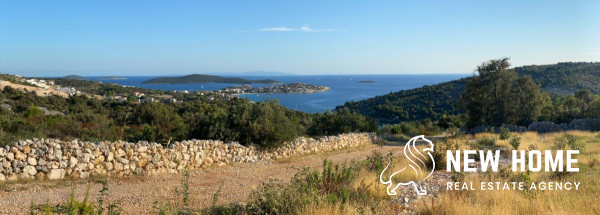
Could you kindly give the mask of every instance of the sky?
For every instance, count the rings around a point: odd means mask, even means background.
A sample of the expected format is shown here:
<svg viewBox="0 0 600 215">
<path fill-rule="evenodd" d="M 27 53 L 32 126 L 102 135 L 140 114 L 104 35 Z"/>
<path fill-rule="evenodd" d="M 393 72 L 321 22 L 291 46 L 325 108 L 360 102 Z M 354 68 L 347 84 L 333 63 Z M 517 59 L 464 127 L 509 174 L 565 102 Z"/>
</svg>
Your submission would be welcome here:
<svg viewBox="0 0 600 215">
<path fill-rule="evenodd" d="M 226 1 L 151 1 L 10 1 L 0 0 L 0 73 L 18 74 L 27 76 L 96 75 L 165 75 L 199 73 L 234 73 L 254 71 L 267 71 L 303 74 L 417 74 L 472 73 L 478 64 L 491 59 L 510 57 L 513 66 L 582 61 L 600 61 L 600 1 L 416 1 L 268 1 Z"/>
</svg>

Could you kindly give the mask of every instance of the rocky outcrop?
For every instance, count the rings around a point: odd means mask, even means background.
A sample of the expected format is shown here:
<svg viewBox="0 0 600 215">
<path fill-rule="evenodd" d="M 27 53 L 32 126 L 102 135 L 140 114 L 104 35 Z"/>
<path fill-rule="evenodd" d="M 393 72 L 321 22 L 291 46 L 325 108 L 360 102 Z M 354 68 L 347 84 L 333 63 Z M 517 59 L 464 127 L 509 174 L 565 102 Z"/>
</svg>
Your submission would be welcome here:
<svg viewBox="0 0 600 215">
<path fill-rule="evenodd" d="M 55 180 L 67 177 L 86 178 L 92 175 L 98 175 L 121 176 L 135 174 L 142 174 L 153 175 L 167 173 L 175 173 L 215 165 L 223 165 L 231 163 L 249 163 L 311 153 L 321 152 L 372 144 L 376 137 L 371 133 L 352 133 L 335 136 L 328 136 L 317 139 L 300 137 L 276 149 L 270 150 L 262 150 L 252 146 L 246 147 L 235 142 L 225 143 L 221 141 L 205 140 L 191 140 L 179 142 L 166 146 L 156 143 L 140 142 L 136 143 L 124 142 L 105 142 L 64 141 L 53 139 L 38 139 L 17 141 L 0 149 L 0 181 L 7 180 L 16 180 L 20 178 L 35 178 Z"/>
</svg>

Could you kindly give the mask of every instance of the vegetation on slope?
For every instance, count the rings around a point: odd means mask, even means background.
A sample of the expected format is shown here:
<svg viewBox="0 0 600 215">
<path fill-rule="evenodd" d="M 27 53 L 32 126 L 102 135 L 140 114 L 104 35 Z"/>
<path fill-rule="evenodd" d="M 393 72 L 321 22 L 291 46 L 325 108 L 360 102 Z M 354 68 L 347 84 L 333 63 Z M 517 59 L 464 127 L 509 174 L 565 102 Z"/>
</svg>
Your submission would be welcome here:
<svg viewBox="0 0 600 215">
<path fill-rule="evenodd" d="M 426 119 L 436 120 L 445 117 L 465 113 L 459 103 L 460 97 L 465 90 L 467 83 L 475 77 L 470 77 L 429 86 L 396 92 L 360 101 L 351 101 L 337 108 L 345 107 L 376 119 L 381 123 L 397 123 L 403 121 L 421 120 Z M 587 90 L 594 94 L 600 94 L 600 85 L 596 84 L 600 82 L 600 63 L 561 63 L 550 65 L 517 67 L 512 69 L 519 77 L 528 75 L 541 89 L 551 97 L 554 107 L 545 109 L 547 111 L 564 112 L 571 112 L 567 109 L 560 109 L 571 104 L 561 102 L 573 101 L 573 94 L 578 91 Z M 538 120 L 551 120 L 555 119 L 559 122 L 565 122 L 564 116 L 558 115 L 553 116 L 549 113 Z"/>
<path fill-rule="evenodd" d="M 33 138 L 56 138 L 68 140 L 73 138 L 92 141 L 113 141 L 117 140 L 136 141 L 149 141 L 165 143 L 187 139 L 210 139 L 226 141 L 237 141 L 244 145 L 257 145 L 263 147 L 276 147 L 299 136 L 310 135 L 340 134 L 337 132 L 371 132 L 377 129 L 376 122 L 349 110 L 342 110 L 326 114 L 309 114 L 288 109 L 271 100 L 255 103 L 246 99 L 216 100 L 212 101 L 199 94 L 168 93 L 182 98 L 182 102 L 137 102 L 133 100 L 100 100 L 83 96 L 71 96 L 67 98 L 56 96 L 39 97 L 32 92 L 23 92 L 6 86 L 0 93 L 0 145 L 4 145 L 12 141 Z M 100 84 L 96 82 L 69 79 L 63 81 L 76 84 L 92 92 L 123 92 L 137 89 L 114 85 Z M 334 123 L 338 127 L 327 127 L 323 123 Z"/>
<path fill-rule="evenodd" d="M 576 91 L 581 90 L 588 90 L 594 94 L 600 94 L 600 67 L 600 63 L 592 63 L 578 62 L 576 63 L 570 62 L 548 65 L 535 65 L 519 67 L 514 68 L 515 72 L 521 76 L 526 75 L 531 76 L 534 81 L 541 86 L 544 91 L 554 94 L 561 95 L 565 95 L 572 94 Z"/>
<path fill-rule="evenodd" d="M 438 84 L 430 86 L 426 86 L 409 90 L 405 90 L 356 102 L 352 101 L 348 102 L 344 105 L 337 108 L 346 107 L 355 110 L 364 115 L 377 119 L 381 123 L 395 123 L 403 121 L 420 120 L 428 118 L 434 119 L 438 119 L 445 115 L 454 115 L 460 113 L 459 109 L 456 102 L 464 90 L 466 84 L 467 78 L 457 80 Z"/>
<path fill-rule="evenodd" d="M 147 94 L 151 93 L 161 94 L 165 91 L 157 90 L 152 90 L 144 88 L 136 87 L 126 87 L 120 86 L 116 84 L 106 83 L 102 83 L 98 81 L 91 81 L 80 79 L 76 79 L 61 78 L 57 79 L 52 79 L 56 85 L 66 86 L 75 88 L 78 90 L 91 94 L 107 96 L 125 94 L 131 95 L 135 92 L 139 92 Z"/>
</svg>

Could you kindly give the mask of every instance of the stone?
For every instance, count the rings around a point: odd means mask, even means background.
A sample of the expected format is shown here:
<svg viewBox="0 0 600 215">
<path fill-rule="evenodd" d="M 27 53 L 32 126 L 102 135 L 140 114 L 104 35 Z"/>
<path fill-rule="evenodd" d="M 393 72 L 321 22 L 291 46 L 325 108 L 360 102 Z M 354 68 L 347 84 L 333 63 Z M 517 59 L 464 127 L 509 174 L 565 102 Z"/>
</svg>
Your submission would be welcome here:
<svg viewBox="0 0 600 215">
<path fill-rule="evenodd" d="M 161 155 L 157 153 L 153 155 L 152 159 L 152 163 L 155 165 L 157 165 L 161 160 Z"/>
<path fill-rule="evenodd" d="M 122 149 L 118 149 L 115 154 L 116 157 L 124 157 L 126 154 L 124 150 Z"/>
<path fill-rule="evenodd" d="M 62 158 L 62 150 L 58 149 L 55 149 L 54 152 L 54 160 L 59 160 L 59 162 Z"/>
<path fill-rule="evenodd" d="M 15 154 L 15 159 L 23 161 L 27 158 L 27 155 L 23 153 L 19 152 Z"/>
<path fill-rule="evenodd" d="M 97 165 L 103 162 L 104 162 L 105 159 L 104 156 L 100 155 L 102 156 L 100 156 L 93 161 L 94 165 Z"/>
<path fill-rule="evenodd" d="M 113 161 L 114 157 L 114 153 L 113 152 L 109 152 L 107 156 L 107 159 L 105 160 L 109 161 Z"/>
<path fill-rule="evenodd" d="M 6 181 L 6 176 L 5 178 L 4 174 L 0 173 L 0 181 Z"/>
<path fill-rule="evenodd" d="M 86 170 L 88 166 L 88 164 L 86 163 L 79 163 L 77 164 L 75 169 L 80 170 Z"/>
<path fill-rule="evenodd" d="M 148 160 L 144 158 L 141 158 L 143 159 L 139 159 L 141 160 L 137 162 L 138 166 L 141 167 L 147 166 L 145 165 L 148 164 Z"/>
<path fill-rule="evenodd" d="M 30 156 L 27 160 L 28 164 L 33 166 L 37 165 L 37 160 L 35 158 L 31 157 Z"/>
<path fill-rule="evenodd" d="M 23 169 L 23 173 L 27 174 L 31 176 L 33 176 L 37 173 L 37 169 L 36 171 L 35 167 L 31 166 L 27 165 L 29 166 L 25 166 Z"/>
<path fill-rule="evenodd" d="M 69 163 L 66 161 L 61 161 L 58 163 L 58 167 L 60 168 L 64 168 L 68 167 Z"/>
<path fill-rule="evenodd" d="M 142 146 L 138 148 L 137 151 L 141 153 L 142 152 L 146 152 L 148 148 L 146 146 Z"/>
<path fill-rule="evenodd" d="M 120 163 L 125 164 L 129 164 L 129 160 L 125 158 L 120 158 L 119 161 Z"/>
<path fill-rule="evenodd" d="M 124 169 L 123 164 L 117 162 L 117 163 L 114 164 L 114 169 L 117 171 L 122 171 Z"/>
<path fill-rule="evenodd" d="M 82 158 L 83 162 L 88 163 L 90 161 L 91 157 L 91 155 L 87 153 L 83 154 L 83 160 Z"/>
<path fill-rule="evenodd" d="M 47 178 L 50 180 L 59 180 L 64 178 L 66 173 L 64 169 L 53 169 L 47 174 Z"/>
<path fill-rule="evenodd" d="M 25 146 L 23 147 L 23 151 L 25 154 L 29 154 L 31 151 L 31 147 L 29 146 Z"/>
<path fill-rule="evenodd" d="M 100 150 L 96 150 L 91 154 L 95 157 L 97 157 L 103 154 Z"/>
<path fill-rule="evenodd" d="M 38 164 L 42 166 L 45 166 L 47 163 L 47 161 L 41 158 L 40 157 L 37 161 L 37 165 Z"/>
<path fill-rule="evenodd" d="M 69 167 L 75 167 L 78 163 L 78 159 L 74 157 L 71 157 L 69 161 Z"/>
<path fill-rule="evenodd" d="M 106 170 L 109 171 L 113 170 L 113 166 L 112 163 L 108 162 L 104 162 L 103 165 Z"/>
<path fill-rule="evenodd" d="M 61 179 L 67 176 L 86 178 L 92 175 L 98 175 L 121 176 L 133 174 L 145 174 L 152 175 L 164 173 L 174 173 L 210 165 L 225 165 L 233 163 L 251 163 L 263 160 L 269 160 L 321 151 L 326 151 L 369 144 L 373 141 L 373 134 L 362 133 L 360 134 L 347 134 L 324 137 L 318 140 L 300 137 L 273 151 L 263 151 L 253 146 L 245 147 L 236 142 L 223 143 L 222 141 L 204 140 L 192 140 L 172 143 L 167 146 L 146 142 L 130 143 L 121 141 L 113 142 L 104 141 L 95 143 L 80 141 L 65 142 L 58 140 L 50 140 L 39 139 L 16 141 L 4 148 L 0 148 L 0 172 L 5 180 L 16 177 L 27 178 L 45 178 Z"/>
<path fill-rule="evenodd" d="M 80 178 L 84 179 L 85 178 L 89 178 L 90 174 L 89 172 L 80 172 L 79 175 Z"/>
</svg>

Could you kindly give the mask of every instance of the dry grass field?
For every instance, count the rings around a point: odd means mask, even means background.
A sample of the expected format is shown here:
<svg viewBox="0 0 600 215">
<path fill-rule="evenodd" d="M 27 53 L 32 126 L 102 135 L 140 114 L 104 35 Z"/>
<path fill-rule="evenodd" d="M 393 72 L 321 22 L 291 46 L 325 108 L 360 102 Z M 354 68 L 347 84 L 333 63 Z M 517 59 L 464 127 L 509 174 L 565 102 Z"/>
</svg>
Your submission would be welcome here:
<svg viewBox="0 0 600 215">
<path fill-rule="evenodd" d="M 579 144 L 584 146 L 577 157 L 578 162 L 575 166 L 579 168 L 579 172 L 575 173 L 533 172 L 529 174 L 513 173 L 508 170 L 509 174 L 496 173 L 486 174 L 465 174 L 463 181 L 477 183 L 483 181 L 512 181 L 516 179 L 521 181 L 540 182 L 581 182 L 579 190 L 523 190 L 498 190 L 448 191 L 439 196 L 438 204 L 433 205 L 425 203 L 418 205 L 418 213 L 423 214 L 596 214 L 600 213 L 600 179 L 598 178 L 600 170 L 600 133 L 571 131 L 564 133 L 538 134 L 530 132 L 526 133 L 511 133 L 512 136 L 520 137 L 521 143 L 518 149 L 523 150 L 537 149 L 555 151 L 563 147 L 567 149 L 573 148 L 567 144 L 562 146 L 565 136 L 573 135 Z M 455 139 L 463 149 L 469 145 L 467 141 L 485 137 L 498 138 L 496 134 L 467 135 L 464 139 Z M 512 149 L 509 140 L 497 140 L 497 146 Z"/>
</svg>

